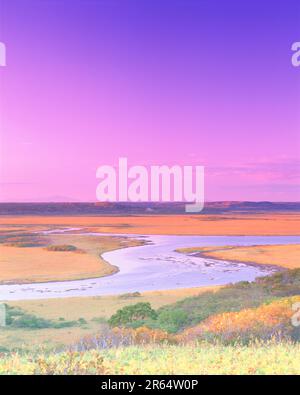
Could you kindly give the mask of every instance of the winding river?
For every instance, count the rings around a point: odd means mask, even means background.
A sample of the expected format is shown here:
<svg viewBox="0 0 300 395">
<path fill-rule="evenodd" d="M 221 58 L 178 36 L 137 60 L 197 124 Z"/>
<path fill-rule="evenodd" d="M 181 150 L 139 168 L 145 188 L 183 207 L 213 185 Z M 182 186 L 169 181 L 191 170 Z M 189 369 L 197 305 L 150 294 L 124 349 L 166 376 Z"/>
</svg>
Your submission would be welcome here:
<svg viewBox="0 0 300 395">
<path fill-rule="evenodd" d="M 149 235 L 145 236 L 127 235 L 128 237 L 141 238 L 147 241 L 146 245 L 126 248 L 104 253 L 103 258 L 112 265 L 118 266 L 119 272 L 114 275 L 100 278 L 71 281 L 13 285 L 0 285 L 0 300 L 18 300 L 107 295 L 139 291 L 162 290 L 180 288 L 219 285 L 245 280 L 251 281 L 257 277 L 273 273 L 277 269 L 273 267 L 262 266 L 189 256 L 175 252 L 175 249 L 185 247 L 233 245 L 242 246 L 272 244 L 290 244 L 299 243 L 299 237 L 295 236 L 165 236 Z"/>
</svg>

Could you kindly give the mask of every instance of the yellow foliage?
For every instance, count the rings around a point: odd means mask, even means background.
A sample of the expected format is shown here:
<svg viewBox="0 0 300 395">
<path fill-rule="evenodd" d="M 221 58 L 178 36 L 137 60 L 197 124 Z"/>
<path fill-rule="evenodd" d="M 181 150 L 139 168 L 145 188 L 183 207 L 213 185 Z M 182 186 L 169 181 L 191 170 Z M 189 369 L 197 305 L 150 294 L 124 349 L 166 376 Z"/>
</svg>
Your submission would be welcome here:
<svg viewBox="0 0 300 395">
<path fill-rule="evenodd" d="M 292 309 L 292 304 L 300 301 L 300 296 L 293 297 L 277 300 L 269 304 L 265 304 L 255 308 L 250 308 L 235 312 L 227 312 L 214 315 L 194 327 L 187 329 L 177 336 L 177 339 L 184 342 L 197 339 L 206 334 L 224 335 L 228 340 L 237 339 L 238 334 L 242 339 L 243 335 L 253 336 L 257 335 L 262 338 L 275 336 L 280 333 L 284 335 L 289 333 L 293 328 L 291 323 L 291 319 L 294 313 Z"/>
</svg>

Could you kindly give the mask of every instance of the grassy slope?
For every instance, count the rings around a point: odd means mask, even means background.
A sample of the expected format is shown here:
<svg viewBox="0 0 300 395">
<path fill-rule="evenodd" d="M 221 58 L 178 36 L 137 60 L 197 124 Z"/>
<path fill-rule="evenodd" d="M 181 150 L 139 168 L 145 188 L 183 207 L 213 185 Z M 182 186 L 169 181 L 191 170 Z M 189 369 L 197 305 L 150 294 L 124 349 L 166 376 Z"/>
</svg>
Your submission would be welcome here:
<svg viewBox="0 0 300 395">
<path fill-rule="evenodd" d="M 243 309 L 257 307 L 264 303 L 270 302 L 278 298 L 286 297 L 300 294 L 300 269 L 294 269 L 276 273 L 274 275 L 260 278 L 253 282 L 242 282 L 234 284 L 230 284 L 213 292 L 206 292 L 196 296 L 186 298 L 170 305 L 161 307 L 158 311 L 158 316 L 157 320 L 147 320 L 140 323 L 141 326 L 146 325 L 153 328 L 157 328 L 173 332 L 177 332 L 188 327 L 196 325 L 210 316 L 224 312 L 239 311 Z M 185 317 L 176 323 L 176 316 L 180 314 Z"/>
<path fill-rule="evenodd" d="M 90 297 L 24 301 L 9 302 L 9 306 L 19 307 L 28 313 L 47 319 L 57 320 L 61 317 L 67 320 L 77 320 L 83 317 L 87 322 L 86 326 L 68 328 L 54 329 L 50 328 L 34 330 L 13 328 L 9 329 L 0 328 L 0 345 L 9 349 L 22 347 L 29 350 L 33 350 L 40 346 L 51 348 L 61 345 L 66 345 L 71 344 L 79 340 L 83 336 L 95 334 L 101 329 L 101 322 L 106 320 L 119 309 L 127 305 L 139 302 L 150 302 L 155 309 L 167 304 L 172 304 L 186 297 L 198 295 L 204 292 L 210 291 L 214 292 L 219 287 L 204 287 L 202 288 L 181 289 L 166 291 L 157 291 L 145 292 L 139 297 L 127 297 L 125 298 L 117 296 Z"/>
<path fill-rule="evenodd" d="M 300 374 L 300 343 L 296 344 L 284 342 L 279 344 L 274 343 L 264 344 L 255 343 L 248 346 L 235 345 L 231 346 L 214 345 L 203 343 L 198 345 L 184 346 L 160 345 L 135 346 L 99 351 L 94 350 L 83 353 L 69 353 L 29 356 L 22 356 L 17 354 L 1 357 L 0 362 L 0 374 L 127 374 Z"/>
<path fill-rule="evenodd" d="M 274 342 L 263 344 L 254 343 L 244 346 L 238 344 L 228 345 L 202 343 L 198 346 L 192 345 L 169 345 L 153 344 L 124 347 L 102 350 L 92 350 L 79 353 L 70 352 L 61 354 L 57 353 L 46 354 L 42 353 L 35 354 L 32 347 L 29 358 L 24 354 L 11 354 L 0 359 L 0 373 L 41 373 L 46 374 L 79 373 L 116 374 L 120 373 L 129 374 L 187 373 L 204 374 L 213 373 L 226 374 L 300 374 L 299 349 L 299 343 L 291 343 L 282 340 L 279 344 Z M 254 283 L 243 282 L 238 284 L 227 286 L 213 292 L 205 292 L 198 295 L 184 299 L 165 307 L 161 307 L 160 311 L 175 311 L 181 309 L 188 313 L 188 325 L 193 325 L 214 314 L 226 311 L 237 311 L 242 310 L 238 324 L 246 322 L 249 312 L 243 313 L 245 307 L 257 306 L 267 301 L 277 300 L 281 297 L 300 293 L 300 269 L 277 273 L 273 276 L 260 279 Z M 265 313 L 267 320 L 272 319 L 274 310 L 277 315 L 271 304 Z M 129 304 L 128 299 L 118 298 L 119 302 L 125 305 Z M 156 295 L 158 307 L 163 297 Z M 63 328 L 56 332 L 61 340 Z M 132 303 L 139 302 L 141 298 L 132 298 Z M 261 308 L 253 313 L 258 313 L 262 319 Z M 99 331 L 100 325 L 95 323 L 95 330 L 97 324 Z"/>
<path fill-rule="evenodd" d="M 92 318 L 108 318 L 118 309 L 130 304 L 141 302 L 149 302 L 160 313 L 157 321 L 145 322 L 151 327 L 174 331 L 178 331 L 197 324 L 212 315 L 225 312 L 238 311 L 248 308 L 256 307 L 264 303 L 284 297 L 300 294 L 300 268 L 275 274 L 252 283 L 245 282 L 216 289 L 201 289 L 155 292 L 146 293 L 137 298 L 122 298 L 114 296 L 87 298 L 74 298 L 53 300 L 10 302 L 11 306 L 18 306 L 30 313 L 48 319 L 58 319 L 63 316 L 66 320 L 76 320 L 80 318 L 86 319 L 87 325 L 80 327 L 57 329 L 27 330 L 23 329 L 0 329 L 0 344 L 8 348 L 25 346 L 28 350 L 40 345 L 52 347 L 59 344 L 68 344 L 76 342 L 80 337 L 94 334 L 100 330 L 102 324 Z M 172 321 L 178 310 L 185 313 L 185 319 L 179 323 Z M 170 312 L 170 318 L 166 317 L 165 312 Z M 159 319 L 162 312 L 163 319 Z"/>
</svg>

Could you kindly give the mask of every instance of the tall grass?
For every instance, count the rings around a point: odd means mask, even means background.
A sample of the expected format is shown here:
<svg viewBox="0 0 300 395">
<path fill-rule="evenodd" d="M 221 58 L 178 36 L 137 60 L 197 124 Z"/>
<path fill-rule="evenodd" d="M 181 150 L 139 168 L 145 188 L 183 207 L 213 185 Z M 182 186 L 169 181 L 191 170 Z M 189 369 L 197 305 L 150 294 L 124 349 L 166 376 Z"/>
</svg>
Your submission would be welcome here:
<svg viewBox="0 0 300 395">
<path fill-rule="evenodd" d="M 248 345 L 237 345 L 226 346 L 219 344 L 202 343 L 188 346 L 176 345 L 163 345 L 151 344 L 143 346 L 134 346 L 115 348 L 100 351 L 94 350 L 83 352 L 70 351 L 56 354 L 29 356 L 14 354 L 7 356 L 2 355 L 0 359 L 0 374 L 129 374 L 251 374 L 300 374 L 300 344 L 288 342 L 278 343 L 271 341 L 266 343 L 254 342 Z"/>
</svg>

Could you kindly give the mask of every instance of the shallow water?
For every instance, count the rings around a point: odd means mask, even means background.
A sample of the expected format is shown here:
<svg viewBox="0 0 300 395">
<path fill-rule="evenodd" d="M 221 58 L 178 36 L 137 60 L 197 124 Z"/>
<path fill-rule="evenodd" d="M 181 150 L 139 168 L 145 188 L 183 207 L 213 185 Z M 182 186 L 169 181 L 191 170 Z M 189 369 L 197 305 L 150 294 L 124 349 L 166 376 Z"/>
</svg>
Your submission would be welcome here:
<svg viewBox="0 0 300 395">
<path fill-rule="evenodd" d="M 156 236 L 139 236 L 133 235 L 129 237 L 142 238 L 150 243 L 149 244 L 121 249 L 105 253 L 101 256 L 111 264 L 119 267 L 119 272 L 114 275 L 100 278 L 71 281 L 15 285 L 0 285 L 0 300 L 15 300 L 36 299 L 117 294 L 139 291 L 160 290 L 215 285 L 220 285 L 243 280 L 252 281 L 257 277 L 273 273 L 276 269 L 272 267 L 261 266 L 189 256 L 175 252 L 177 248 L 198 246 L 239 245 L 286 244 L 299 243 L 299 237 L 295 236 Z"/>
</svg>

